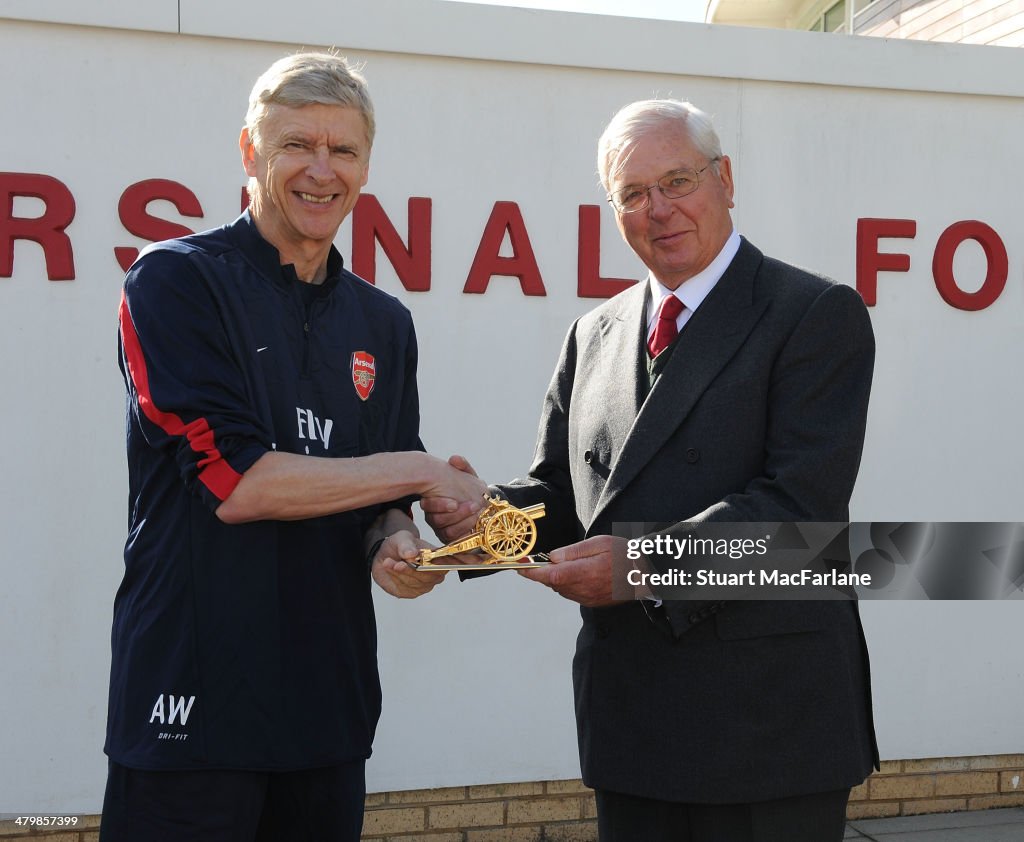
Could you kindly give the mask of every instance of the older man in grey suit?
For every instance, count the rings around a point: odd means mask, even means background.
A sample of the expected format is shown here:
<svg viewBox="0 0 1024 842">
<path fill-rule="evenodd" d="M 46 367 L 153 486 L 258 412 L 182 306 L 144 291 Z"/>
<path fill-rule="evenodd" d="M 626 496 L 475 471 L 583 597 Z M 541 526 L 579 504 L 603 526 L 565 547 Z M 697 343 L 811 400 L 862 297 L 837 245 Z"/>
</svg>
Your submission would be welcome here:
<svg viewBox="0 0 1024 842">
<path fill-rule="evenodd" d="M 708 523 L 845 521 L 861 455 L 875 347 L 866 308 L 854 290 L 769 258 L 735 232 L 732 221 L 734 174 L 708 116 L 687 102 L 656 100 L 630 104 L 615 116 L 599 141 L 598 168 L 623 237 L 650 270 L 649 278 L 579 319 L 570 329 L 545 401 L 535 459 L 528 477 L 501 488 L 514 504 L 546 503 L 538 546 L 551 549 L 552 566 L 523 573 L 583 607 L 573 671 L 581 763 L 585 782 L 596 789 L 601 842 L 831 842 L 842 838 L 848 792 L 876 765 L 866 647 L 854 602 L 619 602 L 612 596 L 613 560 L 625 542 L 611 535 L 614 522 L 661 522 L 679 538 Z M 464 530 L 467 523 L 438 504 L 426 504 L 432 522 L 445 538 Z"/>
</svg>

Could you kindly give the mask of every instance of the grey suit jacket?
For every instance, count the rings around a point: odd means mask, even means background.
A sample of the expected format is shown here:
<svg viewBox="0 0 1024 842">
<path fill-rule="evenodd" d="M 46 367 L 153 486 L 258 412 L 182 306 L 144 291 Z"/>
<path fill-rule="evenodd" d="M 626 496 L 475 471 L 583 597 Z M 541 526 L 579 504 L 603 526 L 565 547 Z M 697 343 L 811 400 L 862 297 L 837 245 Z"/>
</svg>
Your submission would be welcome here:
<svg viewBox="0 0 1024 842">
<path fill-rule="evenodd" d="M 579 319 L 569 331 L 544 406 L 535 458 L 529 476 L 501 488 L 516 505 L 545 501 L 548 515 L 539 522 L 539 548 L 548 549 L 612 531 L 613 522 L 669 522 L 678 534 L 710 522 L 845 521 L 861 454 L 874 357 L 873 335 L 865 306 L 855 291 L 769 258 L 745 241 L 723 277 L 685 327 L 659 380 L 645 397 L 646 284 L 637 284 Z M 847 602 L 738 602 L 701 604 L 666 601 L 663 616 L 650 616 L 638 602 L 602 609 L 583 609 L 573 674 L 583 780 L 594 787 L 665 800 L 700 803 L 747 802 L 837 789 L 858 784 L 878 761 L 871 716 L 867 653 L 855 604 Z"/>
</svg>

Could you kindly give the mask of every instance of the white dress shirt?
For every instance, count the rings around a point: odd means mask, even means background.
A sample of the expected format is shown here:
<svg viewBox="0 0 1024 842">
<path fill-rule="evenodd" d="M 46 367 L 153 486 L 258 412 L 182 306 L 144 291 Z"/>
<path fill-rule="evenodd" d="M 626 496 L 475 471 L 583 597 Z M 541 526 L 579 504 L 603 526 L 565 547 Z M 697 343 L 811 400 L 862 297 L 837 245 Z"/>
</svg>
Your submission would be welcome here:
<svg viewBox="0 0 1024 842">
<path fill-rule="evenodd" d="M 718 254 L 706 268 L 691 278 L 685 281 L 674 291 L 667 288 L 654 278 L 653 273 L 648 276 L 651 292 L 647 316 L 647 336 L 649 341 L 662 303 L 666 296 L 673 294 L 684 304 L 684 308 L 677 318 L 677 329 L 681 331 L 683 327 L 718 282 L 734 258 L 740 246 L 740 237 L 735 228 Z"/>
</svg>

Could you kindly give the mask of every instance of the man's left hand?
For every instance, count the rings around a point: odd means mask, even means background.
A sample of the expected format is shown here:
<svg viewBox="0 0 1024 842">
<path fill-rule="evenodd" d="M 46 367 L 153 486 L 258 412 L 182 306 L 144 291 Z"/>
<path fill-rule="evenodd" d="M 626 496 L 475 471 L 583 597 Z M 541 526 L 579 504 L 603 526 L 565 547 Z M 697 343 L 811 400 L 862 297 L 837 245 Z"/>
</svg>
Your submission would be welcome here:
<svg viewBox="0 0 1024 842">
<path fill-rule="evenodd" d="M 618 604 L 625 601 L 612 599 L 613 558 L 617 555 L 624 558 L 626 547 L 625 539 L 602 534 L 548 553 L 553 564 L 545 567 L 519 570 L 520 575 L 547 586 L 563 597 L 586 607 L 602 607 Z"/>
<path fill-rule="evenodd" d="M 431 590 L 444 579 L 445 573 L 437 571 L 419 571 L 407 564 L 405 560 L 415 560 L 421 548 L 429 548 L 430 544 L 421 540 L 408 531 L 399 531 L 388 537 L 381 546 L 373 561 L 371 571 L 372 577 L 382 589 L 393 596 L 400 598 L 413 598 L 423 595 Z"/>
</svg>

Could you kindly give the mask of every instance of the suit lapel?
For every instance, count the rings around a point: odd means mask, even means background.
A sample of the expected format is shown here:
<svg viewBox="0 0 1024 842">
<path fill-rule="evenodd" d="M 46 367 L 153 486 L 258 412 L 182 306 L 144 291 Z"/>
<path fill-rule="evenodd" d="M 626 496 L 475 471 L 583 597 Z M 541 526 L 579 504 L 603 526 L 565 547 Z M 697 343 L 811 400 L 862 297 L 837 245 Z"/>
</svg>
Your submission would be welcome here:
<svg viewBox="0 0 1024 842">
<path fill-rule="evenodd" d="M 626 488 L 685 420 L 698 400 L 743 344 L 766 308 L 767 301 L 752 301 L 753 282 L 763 255 L 744 239 L 736 256 L 714 289 L 686 325 L 662 374 L 635 416 L 622 442 L 622 446 L 591 518 L 592 524 L 614 497 Z M 631 357 L 641 354 L 642 345 L 633 329 L 620 330 L 622 344 L 632 343 Z M 646 308 L 641 301 L 635 308 L 642 311 L 639 318 L 645 318 Z M 640 361 L 638 369 L 644 371 L 645 359 Z M 634 390 L 626 394 L 640 394 Z"/>
<path fill-rule="evenodd" d="M 601 339 L 601 378 L 614 388 L 615 399 L 608 401 L 602 410 L 611 442 L 617 447 L 625 441 L 641 408 L 646 391 L 646 372 L 647 358 L 643 350 L 643 338 L 646 332 L 646 314 L 650 283 L 642 281 L 620 297 L 620 306 L 608 314 L 600 325 Z"/>
</svg>

